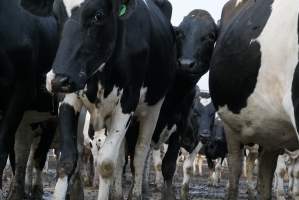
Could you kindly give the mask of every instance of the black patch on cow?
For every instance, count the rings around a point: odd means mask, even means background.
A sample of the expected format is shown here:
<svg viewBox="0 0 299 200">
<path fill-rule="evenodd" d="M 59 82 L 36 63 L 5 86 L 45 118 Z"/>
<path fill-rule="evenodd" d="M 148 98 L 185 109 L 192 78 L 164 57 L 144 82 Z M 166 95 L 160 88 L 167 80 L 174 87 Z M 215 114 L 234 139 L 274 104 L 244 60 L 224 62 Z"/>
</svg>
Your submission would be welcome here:
<svg viewBox="0 0 299 200">
<path fill-rule="evenodd" d="M 298 63 L 295 70 L 293 79 L 292 88 L 292 98 L 294 110 L 295 119 L 297 132 L 299 132 L 299 63 Z M 298 36 L 299 38 L 299 15 L 298 17 Z M 298 43 L 299 43 L 299 39 L 298 38 Z M 299 60 L 299 56 L 298 54 L 298 58 Z"/>
<path fill-rule="evenodd" d="M 254 40 L 260 35 L 268 20 L 271 13 L 271 6 L 274 0 L 265 0 L 263 1 L 255 1 L 247 8 L 240 11 L 239 15 L 232 20 L 226 27 L 222 27 L 223 30 L 220 30 L 220 34 L 212 57 L 209 82 L 211 95 L 214 104 L 217 110 L 221 106 L 227 105 L 229 110 L 230 110 L 234 113 L 239 113 L 242 108 L 246 107 L 248 97 L 254 92 L 261 63 L 261 59 L 260 44 Z"/>
</svg>

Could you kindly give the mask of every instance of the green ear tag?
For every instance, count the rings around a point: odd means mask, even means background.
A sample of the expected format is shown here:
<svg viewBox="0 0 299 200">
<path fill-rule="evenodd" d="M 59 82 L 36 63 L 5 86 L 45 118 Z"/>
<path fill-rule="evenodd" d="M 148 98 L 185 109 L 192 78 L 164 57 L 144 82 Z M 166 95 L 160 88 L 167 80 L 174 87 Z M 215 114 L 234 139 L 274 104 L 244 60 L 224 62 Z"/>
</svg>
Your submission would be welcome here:
<svg viewBox="0 0 299 200">
<path fill-rule="evenodd" d="M 127 6 L 124 4 L 122 4 L 120 5 L 119 16 L 121 16 L 125 15 L 127 10 Z"/>
</svg>

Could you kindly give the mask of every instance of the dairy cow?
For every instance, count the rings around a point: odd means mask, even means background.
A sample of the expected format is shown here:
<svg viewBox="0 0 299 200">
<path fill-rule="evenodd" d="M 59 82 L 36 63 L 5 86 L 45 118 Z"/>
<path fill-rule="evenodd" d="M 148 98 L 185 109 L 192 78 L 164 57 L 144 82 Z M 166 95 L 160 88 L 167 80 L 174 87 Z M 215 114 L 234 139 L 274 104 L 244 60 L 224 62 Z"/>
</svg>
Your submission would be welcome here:
<svg viewBox="0 0 299 200">
<path fill-rule="evenodd" d="M 225 129 L 228 146 L 229 182 L 228 199 L 237 199 L 239 178 L 241 173 L 242 147 L 246 144 L 260 144 L 259 158 L 258 194 L 260 199 L 271 199 L 271 193 L 272 181 L 278 155 L 285 147 L 293 150 L 298 149 L 298 101 L 298 28 L 299 0 L 291 0 L 287 1 L 279 0 L 249 0 L 244 2 L 243 8 L 233 15 L 220 30 L 219 36 L 212 57 L 210 71 L 210 91 L 213 102 L 219 114 L 225 123 Z M 235 1 L 236 8 L 240 1 Z"/>
<path fill-rule="evenodd" d="M 68 93 L 78 91 L 78 93 L 67 94 L 59 109 L 70 114 L 59 115 L 63 135 L 59 177 L 56 187 L 60 192 L 54 193 L 55 199 L 64 199 L 67 188 L 68 178 L 73 169 L 76 158 L 76 149 L 72 137 L 76 129 L 76 117 L 82 105 L 86 106 L 91 114 L 91 121 L 96 132 L 106 125 L 108 131 L 108 135 L 104 144 L 99 153 L 97 160 L 100 177 L 99 194 L 98 199 L 108 199 L 109 191 L 113 176 L 117 170 L 117 161 L 120 148 L 124 137 L 133 115 L 137 116 L 140 121 L 140 129 L 134 159 L 135 174 L 134 179 L 134 185 L 130 193 L 130 199 L 138 199 L 142 197 L 141 184 L 145 158 L 148 151 L 150 142 L 160 110 L 166 94 L 173 80 L 176 65 L 175 38 L 170 22 L 153 2 L 148 0 L 111 1 L 105 0 L 87 0 L 72 6 L 69 10 L 70 18 L 64 24 L 63 35 L 53 67 L 52 71 L 48 73 L 47 80 L 48 89 L 52 92 L 61 92 Z M 122 191 L 112 193 L 112 195 L 122 197 Z"/>
</svg>

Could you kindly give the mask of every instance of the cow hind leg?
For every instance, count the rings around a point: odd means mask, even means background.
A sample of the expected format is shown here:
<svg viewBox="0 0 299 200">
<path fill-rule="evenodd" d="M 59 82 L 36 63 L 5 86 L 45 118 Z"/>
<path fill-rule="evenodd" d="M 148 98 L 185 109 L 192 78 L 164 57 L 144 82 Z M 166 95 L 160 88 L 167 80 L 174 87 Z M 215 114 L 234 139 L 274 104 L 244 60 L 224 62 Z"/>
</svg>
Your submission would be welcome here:
<svg viewBox="0 0 299 200">
<path fill-rule="evenodd" d="M 164 186 L 162 194 L 162 199 L 169 200 L 175 200 L 176 198 L 175 192 L 173 189 L 173 179 L 176 169 L 177 160 L 180 148 L 180 145 L 178 139 L 178 132 L 174 132 L 170 138 L 169 141 L 169 145 L 165 155 L 162 161 L 162 172 L 164 179 Z"/>
<path fill-rule="evenodd" d="M 262 150 L 259 155 L 259 167 L 258 186 L 258 191 L 259 199 L 264 200 L 270 200 L 272 197 L 272 184 L 274 173 L 276 167 L 278 155 L 278 153 L 272 152 L 270 152 Z"/>
<path fill-rule="evenodd" d="M 228 191 L 227 195 L 227 199 L 232 200 L 237 200 L 238 196 L 239 183 L 239 179 L 241 174 L 242 169 L 242 152 L 240 148 L 241 147 L 241 143 L 236 139 L 237 135 L 230 127 L 225 124 L 226 137 L 228 149 L 228 158 L 229 178 Z"/>
<path fill-rule="evenodd" d="M 257 195 L 256 188 L 256 182 L 254 178 L 254 174 L 255 162 L 257 160 L 258 156 L 258 145 L 254 145 L 253 147 L 248 147 L 248 151 L 249 151 L 247 156 L 244 168 L 245 169 L 247 173 L 246 172 L 247 177 L 246 178 L 247 188 L 248 198 L 251 199 L 255 199 Z"/>
<path fill-rule="evenodd" d="M 30 126 L 28 126 L 21 124 L 16 134 L 15 150 L 16 154 L 15 153 L 16 165 L 15 174 L 9 194 L 8 200 L 17 200 L 24 199 L 25 191 L 25 180 L 26 168 L 28 159 L 30 152 L 30 146 L 32 139 L 33 133 Z"/>
</svg>

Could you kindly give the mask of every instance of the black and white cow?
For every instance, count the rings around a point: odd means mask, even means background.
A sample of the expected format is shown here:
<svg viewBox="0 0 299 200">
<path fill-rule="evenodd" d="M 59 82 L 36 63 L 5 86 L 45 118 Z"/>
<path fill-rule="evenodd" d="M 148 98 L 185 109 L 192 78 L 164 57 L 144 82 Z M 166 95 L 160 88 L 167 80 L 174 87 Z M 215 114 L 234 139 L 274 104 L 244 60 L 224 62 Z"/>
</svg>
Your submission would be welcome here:
<svg viewBox="0 0 299 200">
<path fill-rule="evenodd" d="M 172 190 L 172 181 L 176 166 L 176 162 L 181 144 L 180 139 L 183 136 L 187 126 L 188 117 L 196 91 L 196 84 L 202 75 L 204 75 L 209 67 L 209 62 L 216 38 L 216 33 L 217 29 L 213 19 L 208 12 L 201 10 L 192 10 L 185 18 L 178 28 L 176 28 L 178 58 L 178 67 L 176 71 L 175 81 L 167 95 L 163 104 L 153 138 L 154 145 L 154 149 L 158 150 L 160 146 L 168 140 L 169 147 L 162 162 L 162 171 L 164 178 L 165 190 L 163 195 L 165 199 L 174 199 L 174 193 Z"/>
<path fill-rule="evenodd" d="M 63 136 L 62 141 L 62 149 L 60 162 L 59 179 L 55 188 L 60 189 L 60 193 L 54 193 L 55 199 L 64 199 L 66 193 L 68 180 L 75 166 L 76 156 L 76 149 L 73 138 L 76 128 L 76 119 L 82 105 L 86 106 L 91 114 L 91 121 L 96 132 L 106 126 L 108 130 L 108 135 L 97 159 L 100 180 L 98 200 L 108 199 L 109 189 L 113 176 L 116 172 L 117 162 L 120 149 L 122 145 L 124 136 L 133 115 L 137 116 L 140 121 L 140 130 L 134 158 L 134 185 L 130 193 L 130 199 L 140 199 L 142 195 L 141 186 L 145 157 L 148 152 L 152 135 L 159 115 L 160 109 L 166 94 L 173 81 L 176 65 L 176 58 L 175 37 L 170 22 L 152 1 L 146 0 L 113 1 L 103 0 L 87 0 L 72 2 L 73 6 L 67 6 L 71 17 L 65 23 L 61 41 L 52 71 L 48 73 L 47 80 L 48 90 L 52 92 L 61 92 L 68 93 L 78 91 L 78 93 L 66 94 L 64 99 L 59 108 L 60 113 L 64 112 L 64 115 L 59 115 L 60 123 L 64 125 L 60 127 Z M 121 197 L 121 193 L 116 192 L 110 195 Z"/>
<path fill-rule="evenodd" d="M 15 0 L 11 1 L 0 1 L 0 8 L 1 15 L 0 20 L 0 55 L 1 71 L 5 73 L 0 75 L 1 79 L 0 88 L 6 93 L 2 93 L 0 107 L 2 114 L 0 125 L 0 172 L 1 176 L 9 153 L 12 166 L 15 171 L 14 185 L 12 187 L 10 199 L 22 199 L 24 194 L 24 179 L 27 160 L 29 153 L 31 141 L 33 134 L 30 124 L 40 122 L 54 115 L 54 111 L 52 97 L 46 92 L 44 85 L 45 74 L 50 68 L 58 46 L 58 40 L 59 36 L 57 22 L 54 16 L 44 17 L 38 17 L 25 10 L 21 5 L 31 6 L 31 10 L 39 11 L 35 6 L 43 1 L 30 2 L 25 0 L 21 1 Z M 20 145 L 16 145 L 16 158 L 14 155 L 14 142 L 16 131 L 23 140 Z M 44 7 L 41 4 L 40 8 Z"/>
<path fill-rule="evenodd" d="M 210 75 L 210 90 L 213 102 L 225 124 L 225 128 L 228 146 L 229 178 L 229 184 L 228 199 L 237 199 L 238 193 L 239 179 L 241 172 L 241 157 L 243 156 L 241 148 L 244 144 L 250 144 L 255 143 L 260 145 L 259 159 L 258 194 L 260 199 L 271 199 L 271 191 L 272 181 L 278 155 L 285 147 L 293 150 L 298 149 L 298 98 L 298 26 L 299 0 L 284 1 L 276 0 L 267 0 L 259 1 L 249 0 L 244 3 L 244 8 L 238 12 L 221 28 L 211 62 Z"/>
</svg>

